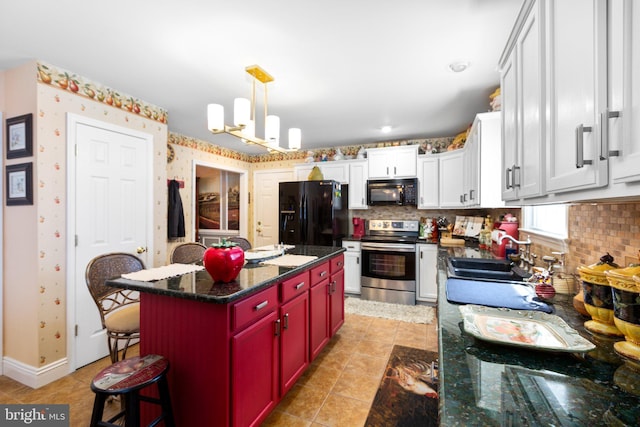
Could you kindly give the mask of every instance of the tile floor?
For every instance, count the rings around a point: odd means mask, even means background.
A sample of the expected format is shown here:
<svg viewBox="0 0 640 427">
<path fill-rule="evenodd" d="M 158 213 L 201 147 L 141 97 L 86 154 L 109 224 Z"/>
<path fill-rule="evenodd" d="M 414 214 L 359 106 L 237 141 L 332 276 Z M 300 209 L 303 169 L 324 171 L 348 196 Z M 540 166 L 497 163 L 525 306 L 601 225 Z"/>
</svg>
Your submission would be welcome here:
<svg viewBox="0 0 640 427">
<path fill-rule="evenodd" d="M 436 324 L 425 325 L 347 314 L 345 324 L 285 397 L 263 425 L 292 427 L 303 426 L 329 426 L 352 427 L 363 426 L 390 354 L 394 344 L 437 351 L 438 346 Z M 90 382 L 94 375 L 111 362 L 106 358 L 78 370 L 72 374 L 36 390 L 31 389 L 4 376 L 0 376 L 0 403 L 70 403 L 70 426 L 86 427 L 90 419 L 94 396 L 89 387 Z M 137 355 L 137 345 L 127 355 Z M 112 403 L 107 410 L 115 411 L 117 407 Z"/>
</svg>

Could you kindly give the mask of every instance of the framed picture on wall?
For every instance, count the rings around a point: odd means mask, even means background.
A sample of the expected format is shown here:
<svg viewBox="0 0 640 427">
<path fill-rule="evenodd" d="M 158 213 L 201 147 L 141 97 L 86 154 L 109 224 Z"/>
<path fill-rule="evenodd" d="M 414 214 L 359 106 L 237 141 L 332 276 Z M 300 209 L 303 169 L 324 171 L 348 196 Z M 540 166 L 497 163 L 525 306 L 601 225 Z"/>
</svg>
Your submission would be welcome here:
<svg viewBox="0 0 640 427">
<path fill-rule="evenodd" d="M 33 205 L 33 189 L 32 162 L 6 166 L 6 206 L 19 205 Z"/>
<path fill-rule="evenodd" d="M 32 154 L 32 113 L 7 119 L 6 124 L 7 159 L 31 156 Z"/>
</svg>

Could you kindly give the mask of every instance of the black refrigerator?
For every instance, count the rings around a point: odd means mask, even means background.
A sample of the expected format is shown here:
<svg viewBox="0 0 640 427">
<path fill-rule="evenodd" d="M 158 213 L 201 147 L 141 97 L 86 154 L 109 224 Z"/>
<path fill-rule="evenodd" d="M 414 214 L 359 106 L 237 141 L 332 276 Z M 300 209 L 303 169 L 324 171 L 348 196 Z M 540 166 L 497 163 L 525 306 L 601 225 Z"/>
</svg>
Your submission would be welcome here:
<svg viewBox="0 0 640 427">
<path fill-rule="evenodd" d="M 283 244 L 298 245 L 341 246 L 343 238 L 348 235 L 348 186 L 331 180 L 324 181 L 307 181 L 283 182 L 279 184 L 279 205 L 280 209 L 279 240 Z"/>
</svg>

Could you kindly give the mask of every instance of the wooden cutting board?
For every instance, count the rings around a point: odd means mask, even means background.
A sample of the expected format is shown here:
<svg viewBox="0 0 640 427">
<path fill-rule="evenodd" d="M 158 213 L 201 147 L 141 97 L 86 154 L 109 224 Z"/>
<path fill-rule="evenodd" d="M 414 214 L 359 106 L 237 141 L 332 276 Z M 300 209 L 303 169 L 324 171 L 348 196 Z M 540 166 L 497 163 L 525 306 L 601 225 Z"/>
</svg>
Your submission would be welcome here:
<svg viewBox="0 0 640 427">
<path fill-rule="evenodd" d="M 464 239 L 450 238 L 441 238 L 440 241 L 440 245 L 445 246 L 463 246 L 465 245 L 465 241 Z"/>
</svg>

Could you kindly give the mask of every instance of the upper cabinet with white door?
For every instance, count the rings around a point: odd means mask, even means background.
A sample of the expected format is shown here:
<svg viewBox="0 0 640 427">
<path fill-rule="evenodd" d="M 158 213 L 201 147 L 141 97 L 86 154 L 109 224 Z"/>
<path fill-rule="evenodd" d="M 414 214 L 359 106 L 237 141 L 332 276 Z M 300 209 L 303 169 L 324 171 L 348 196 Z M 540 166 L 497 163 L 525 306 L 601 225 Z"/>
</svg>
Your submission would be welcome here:
<svg viewBox="0 0 640 427">
<path fill-rule="evenodd" d="M 345 161 L 332 161 L 330 162 L 320 162 L 299 164 L 294 166 L 294 172 L 295 180 L 300 181 L 304 181 L 308 180 L 309 175 L 314 166 L 318 167 L 322 173 L 324 180 L 334 180 L 343 184 L 349 184 L 349 164 Z"/>
<path fill-rule="evenodd" d="M 349 209 L 368 209 L 366 188 L 368 173 L 368 163 L 366 159 L 349 161 L 349 186 L 348 191 Z"/>
<path fill-rule="evenodd" d="M 602 116 L 604 134 L 608 137 L 604 146 L 609 157 L 613 184 L 624 188 L 629 183 L 640 182 L 640 4 L 631 0 L 609 0 L 608 50 L 609 56 L 609 109 Z"/>
<path fill-rule="evenodd" d="M 501 186 L 502 199 L 506 201 L 515 201 L 543 194 L 542 173 L 544 138 L 542 122 L 544 118 L 543 87 L 544 46 L 542 42 L 542 0 L 526 0 L 523 5 L 500 61 L 502 108 L 502 151 Z"/>
<path fill-rule="evenodd" d="M 428 154 L 418 156 L 417 164 L 418 168 L 418 209 L 426 209 L 439 208 L 439 155 Z"/>
<path fill-rule="evenodd" d="M 546 94 L 545 99 L 547 118 L 545 129 L 546 137 L 546 193 L 553 193 L 606 186 L 608 179 L 608 163 L 601 139 L 600 115 L 607 109 L 607 2 L 596 0 L 564 0 L 560 1 L 546 0 L 543 6 L 544 21 L 545 80 Z"/>
<path fill-rule="evenodd" d="M 367 153 L 369 173 L 369 179 L 402 178 L 415 178 L 417 175 L 417 165 L 418 145 L 407 145 L 403 146 L 367 149 Z"/>
</svg>

